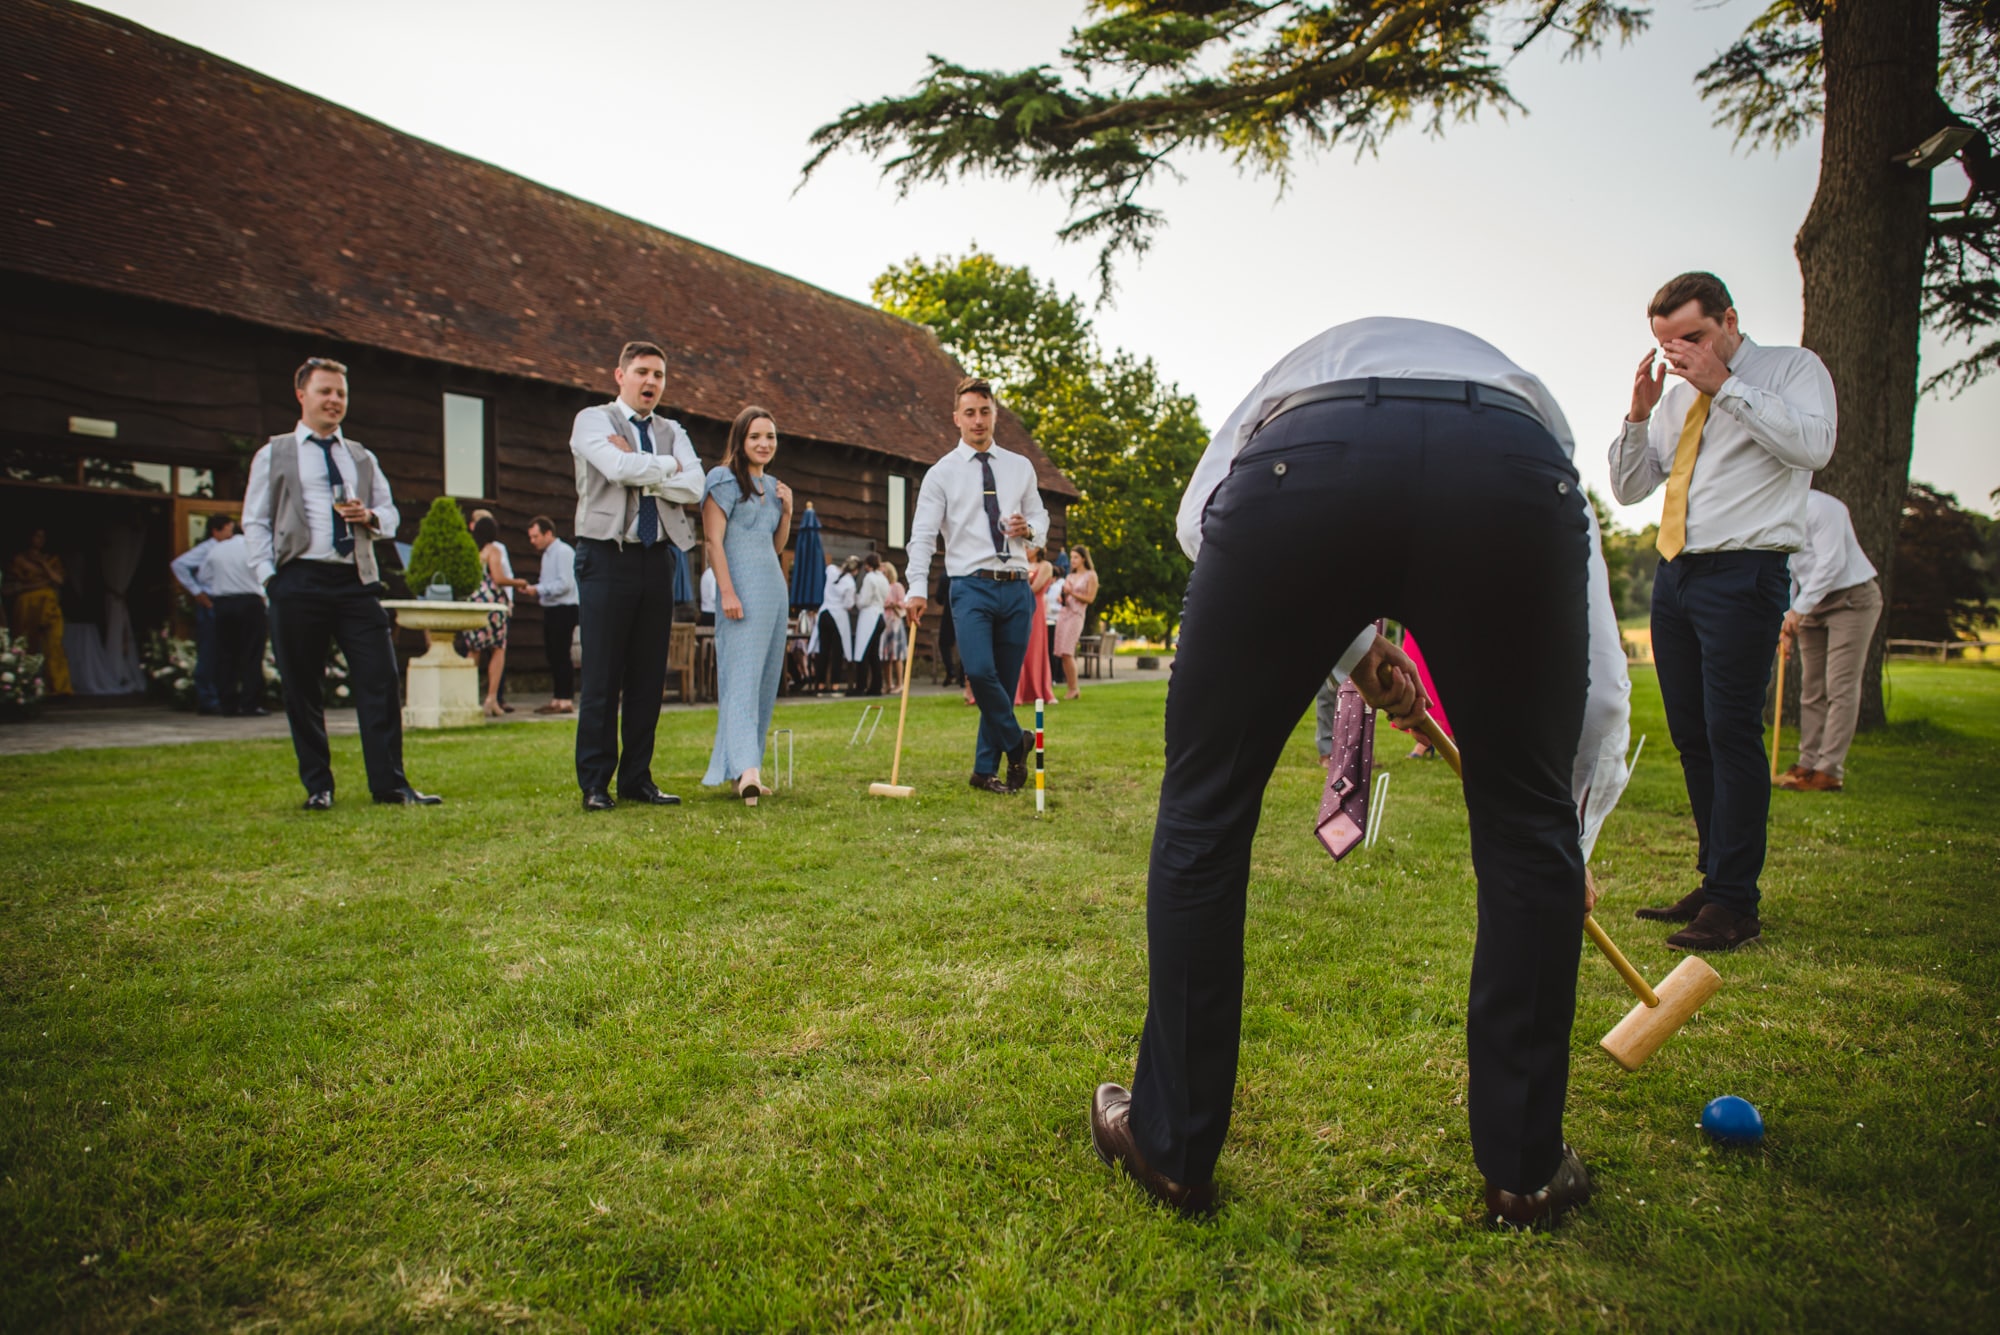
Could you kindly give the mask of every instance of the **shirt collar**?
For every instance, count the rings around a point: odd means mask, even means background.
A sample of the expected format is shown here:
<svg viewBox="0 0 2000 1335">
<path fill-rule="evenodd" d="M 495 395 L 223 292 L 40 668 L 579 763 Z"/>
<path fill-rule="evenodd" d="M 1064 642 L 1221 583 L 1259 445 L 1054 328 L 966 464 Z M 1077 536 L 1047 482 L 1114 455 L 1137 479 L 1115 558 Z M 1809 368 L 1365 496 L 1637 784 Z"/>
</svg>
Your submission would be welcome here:
<svg viewBox="0 0 2000 1335">
<path fill-rule="evenodd" d="M 633 408 L 620 397 L 614 400 L 622 416 L 628 421 L 636 420 L 650 424 L 652 419 L 658 411 L 657 407 L 653 410 L 642 413 L 638 410 Z"/>
<path fill-rule="evenodd" d="M 954 452 L 957 456 L 968 459 L 977 458 L 982 453 L 976 450 L 961 438 Z M 988 448 L 984 453 L 990 458 L 1000 456 L 1003 452 L 996 442 L 990 442 Z"/>
<path fill-rule="evenodd" d="M 295 432 L 295 440 L 302 445 L 308 443 L 312 437 L 317 434 L 301 420 L 297 425 Z M 332 434 L 334 440 L 344 445 L 345 441 L 340 429 L 337 425 Z"/>
<path fill-rule="evenodd" d="M 1749 352 L 1757 347 L 1747 334 L 1742 334 L 1740 338 L 1739 347 L 1727 364 L 1728 371 L 1735 372 L 1742 363 Z"/>
</svg>

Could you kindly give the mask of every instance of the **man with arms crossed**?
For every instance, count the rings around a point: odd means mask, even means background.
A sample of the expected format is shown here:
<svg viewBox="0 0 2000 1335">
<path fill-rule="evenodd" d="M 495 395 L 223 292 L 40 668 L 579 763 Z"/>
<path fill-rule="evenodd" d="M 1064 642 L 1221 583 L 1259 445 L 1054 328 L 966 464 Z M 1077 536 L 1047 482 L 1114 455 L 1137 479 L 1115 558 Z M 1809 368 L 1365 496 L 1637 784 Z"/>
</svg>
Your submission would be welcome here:
<svg viewBox="0 0 2000 1335">
<path fill-rule="evenodd" d="M 1668 281 L 1647 307 L 1658 352 L 1649 351 L 1635 374 L 1630 411 L 1609 452 L 1613 493 L 1629 506 L 1666 484 L 1651 614 L 1652 649 L 1670 732 L 1679 752 L 1698 834 L 1700 885 L 1672 905 L 1638 909 L 1638 917 L 1689 924 L 1666 939 L 1670 947 L 1707 953 L 1734 949 L 1761 936 L 1759 879 L 1765 859 L 1770 786 L 1761 715 L 1790 587 L 1786 558 L 1805 541 L 1806 501 L 1812 473 L 1833 455 L 1836 422 L 1834 384 L 1818 357 L 1804 348 L 1760 347 L 1741 332 L 1730 293 L 1715 275 L 1692 271 Z"/>
<path fill-rule="evenodd" d="M 1214 1171 L 1231 1115 L 1241 1025 L 1246 904 L 1253 837 L 1272 768 L 1331 667 L 1400 723 L 1425 703 L 1413 663 L 1369 623 L 1389 615 L 1418 630 L 1463 747 L 1478 919 L 1468 1007 L 1469 1119 L 1489 1220 L 1514 1226 L 1548 1222 L 1589 1198 L 1589 1178 L 1562 1131 L 1590 846 L 1623 787 L 1628 684 L 1593 518 L 1571 461 L 1573 439 L 1543 384 L 1481 339 L 1451 327 L 1404 319 L 1366 319 L 1330 329 L 1283 358 L 1222 426 L 1194 474 L 1180 508 L 1179 536 L 1194 565 L 1165 719 L 1166 757 L 1146 890 L 1149 998 L 1133 1089 L 1100 1085 L 1090 1108 L 1095 1148 L 1157 1199 L 1189 1214 L 1214 1207 Z M 1308 604 L 1271 570 L 1310 571 Z M 1409 514 L 1426 516 L 1424 541 L 1408 541 Z"/>
<path fill-rule="evenodd" d="M 347 663 L 371 796 L 378 804 L 433 805 L 442 799 L 411 789 L 403 770 L 401 701 L 397 665 L 373 544 L 379 537 L 393 537 L 400 522 L 387 480 L 371 452 L 341 432 L 349 401 L 346 367 L 335 360 L 309 357 L 294 374 L 301 419 L 295 431 L 272 437 L 251 462 L 242 515 L 252 569 L 268 595 L 271 638 L 308 811 L 331 810 L 335 792 L 321 696 L 330 640 L 339 645 Z"/>
<path fill-rule="evenodd" d="M 656 344 L 628 342 L 619 355 L 616 400 L 578 413 L 569 444 L 575 461 L 578 493 L 575 570 L 581 608 L 582 676 L 576 744 L 576 767 L 584 811 L 610 810 L 615 804 L 610 789 L 615 770 L 620 799 L 647 804 L 676 806 L 680 798 L 658 789 L 651 768 L 672 623 L 674 564 L 695 541 L 694 528 L 680 505 L 701 500 L 704 473 L 685 431 L 678 423 L 657 414 L 665 385 L 665 354 Z"/>
<path fill-rule="evenodd" d="M 929 468 L 920 487 L 907 549 L 909 586 L 905 607 L 913 627 L 926 610 L 930 565 L 940 535 L 945 546 L 945 570 L 951 581 L 951 611 L 961 660 L 980 712 L 971 787 L 992 793 L 1014 794 L 1026 783 L 1027 740 L 1014 714 L 1014 696 L 1031 634 L 1034 602 L 1028 583 L 1027 547 L 1045 543 L 1049 522 L 1030 460 L 992 443 L 998 413 L 990 384 L 969 376 L 958 384 L 953 415 L 961 436 L 957 447 Z M 1008 767 L 1004 781 L 998 774 L 1003 757 Z"/>
</svg>

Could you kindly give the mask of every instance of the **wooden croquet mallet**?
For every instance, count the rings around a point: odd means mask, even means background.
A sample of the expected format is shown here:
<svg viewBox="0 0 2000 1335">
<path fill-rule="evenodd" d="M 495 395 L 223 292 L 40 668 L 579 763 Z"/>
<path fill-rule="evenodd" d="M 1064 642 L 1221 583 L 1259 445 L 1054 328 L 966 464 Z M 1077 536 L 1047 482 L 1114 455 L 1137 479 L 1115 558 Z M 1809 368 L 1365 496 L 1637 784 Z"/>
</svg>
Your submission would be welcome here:
<svg viewBox="0 0 2000 1335">
<path fill-rule="evenodd" d="M 913 797 L 914 787 L 898 785 L 901 750 L 907 711 L 916 636 L 916 623 L 912 622 L 906 629 L 906 652 L 904 662 L 898 725 L 890 781 L 872 783 L 868 790 L 870 795 L 898 798 Z"/>
<path fill-rule="evenodd" d="M 1583 921 L 1586 932 L 1640 1001 L 1600 1042 L 1600 1046 L 1626 1071 L 1635 1071 L 1723 985 L 1720 975 L 1697 956 L 1687 955 L 1655 990 L 1626 958 L 1588 911 Z M 1416 726 L 1463 780 L 1461 758 L 1454 742 L 1427 712 L 1420 713 Z"/>
<path fill-rule="evenodd" d="M 1778 647 L 1778 658 L 1776 670 L 1776 687 L 1772 744 L 1770 761 L 1771 778 L 1774 784 L 1779 776 L 1780 744 L 1785 686 L 1785 672 L 1789 646 L 1785 637 L 1781 632 Z"/>
</svg>

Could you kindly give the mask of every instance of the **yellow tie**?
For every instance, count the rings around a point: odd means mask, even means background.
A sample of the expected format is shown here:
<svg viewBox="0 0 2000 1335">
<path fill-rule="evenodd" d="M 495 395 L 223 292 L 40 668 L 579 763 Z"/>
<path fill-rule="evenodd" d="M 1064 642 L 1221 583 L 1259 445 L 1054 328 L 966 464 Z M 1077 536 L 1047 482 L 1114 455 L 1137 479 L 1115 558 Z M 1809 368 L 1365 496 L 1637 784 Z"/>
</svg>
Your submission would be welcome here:
<svg viewBox="0 0 2000 1335">
<path fill-rule="evenodd" d="M 1656 541 L 1657 548 L 1663 559 L 1671 561 L 1679 555 L 1686 543 L 1687 497 L 1702 433 L 1712 400 L 1708 393 L 1699 393 L 1690 408 L 1685 420 L 1668 480 L 1663 512 Z"/>
</svg>

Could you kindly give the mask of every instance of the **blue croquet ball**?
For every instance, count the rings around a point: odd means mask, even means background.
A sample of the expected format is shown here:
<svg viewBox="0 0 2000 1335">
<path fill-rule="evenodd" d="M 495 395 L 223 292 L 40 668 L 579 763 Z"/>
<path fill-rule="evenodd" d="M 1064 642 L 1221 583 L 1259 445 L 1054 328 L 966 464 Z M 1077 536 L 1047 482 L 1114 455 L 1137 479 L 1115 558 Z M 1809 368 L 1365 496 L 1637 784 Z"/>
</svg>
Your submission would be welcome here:
<svg viewBox="0 0 2000 1335">
<path fill-rule="evenodd" d="M 1701 1116 L 1701 1127 L 1719 1144 L 1734 1146 L 1752 1146 L 1761 1143 L 1764 1135 L 1763 1120 L 1757 1109 L 1745 1099 L 1730 1095 L 1715 1098 L 1706 1105 Z"/>
</svg>

